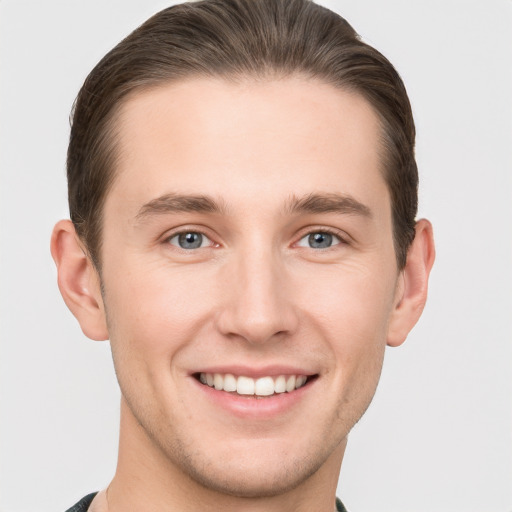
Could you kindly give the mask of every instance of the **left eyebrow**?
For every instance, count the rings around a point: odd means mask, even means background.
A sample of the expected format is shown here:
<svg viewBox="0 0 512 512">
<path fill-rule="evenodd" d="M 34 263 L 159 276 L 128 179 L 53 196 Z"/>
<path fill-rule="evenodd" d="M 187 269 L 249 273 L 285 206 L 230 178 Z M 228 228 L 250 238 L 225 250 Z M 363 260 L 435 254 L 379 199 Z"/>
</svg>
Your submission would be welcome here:
<svg viewBox="0 0 512 512">
<path fill-rule="evenodd" d="M 285 211 L 290 214 L 299 213 L 309 213 L 313 214 L 330 213 L 334 213 L 354 215 L 359 215 L 364 217 L 371 218 L 372 214 L 371 209 L 351 196 L 332 193 L 324 194 L 311 194 L 301 197 L 292 196 L 289 200 L 286 206 Z"/>
<path fill-rule="evenodd" d="M 210 197 L 201 195 L 191 195 L 165 194 L 146 203 L 141 207 L 135 218 L 140 221 L 155 215 L 183 212 L 216 213 L 221 214 L 225 212 L 225 208 L 221 204 Z"/>
</svg>

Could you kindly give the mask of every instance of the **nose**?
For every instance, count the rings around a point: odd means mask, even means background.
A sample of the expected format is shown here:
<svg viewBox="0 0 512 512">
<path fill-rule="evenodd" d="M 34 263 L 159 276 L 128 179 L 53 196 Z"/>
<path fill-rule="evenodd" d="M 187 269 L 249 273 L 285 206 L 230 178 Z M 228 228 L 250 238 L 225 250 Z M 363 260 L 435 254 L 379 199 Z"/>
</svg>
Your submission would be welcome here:
<svg viewBox="0 0 512 512">
<path fill-rule="evenodd" d="M 277 254 L 267 247 L 259 250 L 246 251 L 236 257 L 226 265 L 224 285 L 222 293 L 223 298 L 221 309 L 217 318 L 219 330 L 226 336 L 242 338 L 247 342 L 255 345 L 264 343 L 291 335 L 296 331 L 299 319 L 293 300 L 293 292 L 291 283 L 287 276 L 285 265 Z"/>
</svg>

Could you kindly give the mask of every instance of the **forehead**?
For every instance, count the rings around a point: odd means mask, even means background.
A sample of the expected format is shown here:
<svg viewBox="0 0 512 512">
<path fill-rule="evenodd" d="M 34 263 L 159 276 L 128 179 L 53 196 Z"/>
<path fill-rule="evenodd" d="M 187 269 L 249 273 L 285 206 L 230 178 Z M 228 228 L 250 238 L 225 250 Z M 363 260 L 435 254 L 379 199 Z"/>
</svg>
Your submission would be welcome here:
<svg viewBox="0 0 512 512">
<path fill-rule="evenodd" d="M 380 127 L 377 116 L 366 100 L 360 96 L 318 81 L 299 77 L 291 77 L 278 80 L 246 80 L 234 83 L 220 79 L 194 79 L 162 85 L 133 95 L 122 106 L 117 122 L 119 137 L 119 157 L 113 189 L 118 193 L 142 203 L 165 192 L 206 193 L 218 196 L 240 196 L 250 190 L 252 197 L 260 193 L 267 197 L 282 194 L 303 194 L 318 190 L 356 195 L 363 187 L 368 192 L 382 188 Z"/>
</svg>

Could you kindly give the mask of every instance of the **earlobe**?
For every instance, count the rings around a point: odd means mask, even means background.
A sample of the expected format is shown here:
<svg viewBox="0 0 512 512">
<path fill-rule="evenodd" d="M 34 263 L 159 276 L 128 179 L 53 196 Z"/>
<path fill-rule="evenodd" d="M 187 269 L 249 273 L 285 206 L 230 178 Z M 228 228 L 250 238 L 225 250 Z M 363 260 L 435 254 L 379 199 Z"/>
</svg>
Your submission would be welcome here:
<svg viewBox="0 0 512 512">
<path fill-rule="evenodd" d="M 416 233 L 415 238 L 408 252 L 406 265 L 400 276 L 401 281 L 395 307 L 390 320 L 387 343 L 390 346 L 397 346 L 403 343 L 407 336 L 418 320 L 424 308 L 427 297 L 429 275 L 435 259 L 435 250 L 432 227 L 428 220 L 422 219 L 416 223 Z"/>
<path fill-rule="evenodd" d="M 109 338 L 107 328 L 99 276 L 90 259 L 80 242 L 71 220 L 62 220 L 57 223 L 53 230 L 51 242 L 51 253 L 57 267 L 59 289 L 67 306 L 77 319 L 85 335 L 94 340 L 105 340 Z"/>
</svg>

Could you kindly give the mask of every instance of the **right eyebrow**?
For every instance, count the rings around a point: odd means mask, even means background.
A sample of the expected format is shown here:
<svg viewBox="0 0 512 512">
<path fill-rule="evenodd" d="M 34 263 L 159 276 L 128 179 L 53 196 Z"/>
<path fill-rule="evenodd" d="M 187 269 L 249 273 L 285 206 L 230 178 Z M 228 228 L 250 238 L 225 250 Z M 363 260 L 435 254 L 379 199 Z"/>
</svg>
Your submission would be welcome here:
<svg viewBox="0 0 512 512">
<path fill-rule="evenodd" d="M 181 212 L 217 213 L 221 214 L 225 212 L 225 207 L 210 197 L 202 195 L 183 195 L 170 193 L 151 200 L 143 205 L 135 217 L 137 221 L 142 221 L 153 216 L 158 215 Z"/>
</svg>

